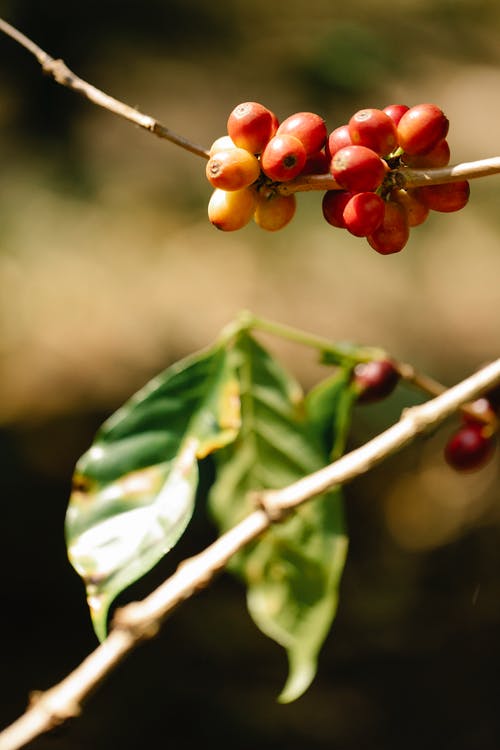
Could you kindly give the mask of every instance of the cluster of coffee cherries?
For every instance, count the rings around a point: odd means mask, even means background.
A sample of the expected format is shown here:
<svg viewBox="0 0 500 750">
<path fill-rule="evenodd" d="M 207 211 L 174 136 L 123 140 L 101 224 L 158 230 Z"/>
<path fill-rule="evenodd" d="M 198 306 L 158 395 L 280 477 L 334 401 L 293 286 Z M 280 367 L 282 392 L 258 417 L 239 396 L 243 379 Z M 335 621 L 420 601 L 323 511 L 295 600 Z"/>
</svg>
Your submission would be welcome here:
<svg viewBox="0 0 500 750">
<path fill-rule="evenodd" d="M 465 180 L 405 189 L 391 175 L 399 167 L 422 169 L 447 166 L 451 157 L 447 139 L 449 120 L 438 106 L 426 103 L 414 105 L 392 104 L 382 109 L 369 108 L 356 111 L 347 123 L 339 126 L 329 133 L 324 119 L 314 112 L 296 112 L 280 123 L 272 111 L 258 102 L 244 102 L 234 108 L 227 119 L 227 134 L 216 139 L 210 149 L 206 175 L 214 190 L 208 205 L 209 220 L 219 229 L 230 231 L 242 228 L 253 218 L 259 226 L 270 231 L 281 229 L 293 218 L 296 208 L 295 192 L 280 188 L 297 178 L 313 175 L 335 179 L 335 189 L 325 189 L 322 202 L 323 216 L 330 225 L 346 229 L 355 236 L 364 237 L 377 252 L 384 254 L 400 252 L 408 241 L 410 228 L 422 224 L 431 210 L 442 212 L 458 211 L 465 206 L 469 197 L 469 183 Z"/>
<path fill-rule="evenodd" d="M 493 457 L 496 445 L 496 435 L 499 425 L 498 420 L 500 413 L 500 388 L 499 386 L 461 410 L 461 425 L 447 440 L 444 450 L 444 457 L 449 466 L 457 471 L 466 472 L 480 469 Z M 353 383 L 357 396 L 357 402 L 361 404 L 374 403 L 390 395 L 400 380 L 401 374 L 395 362 L 388 358 L 356 364 L 353 371 Z"/>
</svg>

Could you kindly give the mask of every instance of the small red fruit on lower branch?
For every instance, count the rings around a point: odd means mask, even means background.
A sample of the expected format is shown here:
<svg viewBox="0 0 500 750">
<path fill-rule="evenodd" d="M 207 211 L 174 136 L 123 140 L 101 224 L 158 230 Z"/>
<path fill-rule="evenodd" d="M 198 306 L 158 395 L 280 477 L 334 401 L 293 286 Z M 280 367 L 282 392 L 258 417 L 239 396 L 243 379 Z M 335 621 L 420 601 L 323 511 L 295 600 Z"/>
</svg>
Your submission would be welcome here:
<svg viewBox="0 0 500 750">
<path fill-rule="evenodd" d="M 357 399 L 359 403 L 371 403 L 382 399 L 390 395 L 396 386 L 400 379 L 400 374 L 394 363 L 389 359 L 381 359 L 364 363 L 360 363 L 355 366 L 353 374 L 353 383 L 358 395 Z"/>
<path fill-rule="evenodd" d="M 381 110 L 373 108 L 368 108 L 357 111 L 350 119 L 348 126 L 350 138 L 353 144 L 365 146 L 371 149 L 381 156 L 387 155 L 393 151 L 397 145 L 397 140 L 396 127 L 390 116 Z"/>
<path fill-rule="evenodd" d="M 372 234 L 367 237 L 368 242 L 373 249 L 383 255 L 396 253 L 401 251 L 407 243 L 409 236 L 409 226 L 406 212 L 400 204 L 390 200 L 385 202 L 384 218 L 381 224 Z"/>
<path fill-rule="evenodd" d="M 445 138 L 448 132 L 449 122 L 442 110 L 434 104 L 423 103 L 410 108 L 401 118 L 397 126 L 397 134 L 400 147 L 408 154 L 423 154 L 431 150 L 437 143 Z"/>
<path fill-rule="evenodd" d="M 300 174 L 306 162 L 306 151 L 301 141 L 294 136 L 287 134 L 275 135 L 268 143 L 261 156 L 261 169 L 272 181 L 287 182 Z"/>
<path fill-rule="evenodd" d="M 325 121 L 320 115 L 310 112 L 298 112 L 286 118 L 279 126 L 276 135 L 288 134 L 296 137 L 301 141 L 305 149 L 307 156 L 320 150 L 325 144 L 327 137 L 327 130 Z"/>
<path fill-rule="evenodd" d="M 235 107 L 230 114 L 227 123 L 227 130 L 228 134 L 236 145 L 254 154 L 259 154 L 276 131 L 278 126 L 278 121 L 274 113 L 258 102 L 243 102 Z"/>
<path fill-rule="evenodd" d="M 214 190 L 208 204 L 208 216 L 211 223 L 218 229 L 224 231 L 234 231 L 243 228 L 251 219 L 254 213 L 256 205 L 256 195 L 254 189 L 246 188 L 236 191 L 225 191 L 221 189 Z"/>
<path fill-rule="evenodd" d="M 457 181 L 448 183 L 424 186 L 416 189 L 416 193 L 419 200 L 431 210 L 447 213 L 457 211 L 463 208 L 468 203 L 470 192 L 470 187 L 468 181 Z"/>
<path fill-rule="evenodd" d="M 401 118 L 409 109 L 408 105 L 400 104 L 391 104 L 384 107 L 382 111 L 386 113 L 393 121 L 396 126 L 397 126 Z"/>
<path fill-rule="evenodd" d="M 268 197 L 265 197 L 258 194 L 254 218 L 257 225 L 263 229 L 273 232 L 281 229 L 289 223 L 295 214 L 296 208 L 296 198 L 294 194 L 286 196 L 275 194 Z"/>
<path fill-rule="evenodd" d="M 495 439 L 490 433 L 489 429 L 477 423 L 472 422 L 464 425 L 450 438 L 445 447 L 444 455 L 447 462 L 451 467 L 459 471 L 470 471 L 478 469 L 487 463 L 493 454 L 495 446 Z"/>
<path fill-rule="evenodd" d="M 354 193 L 348 191 L 336 190 L 326 191 L 322 200 L 322 209 L 323 215 L 326 221 L 333 226 L 339 228 L 345 228 L 346 226 L 343 215 L 344 209 L 346 205 Z"/>
<path fill-rule="evenodd" d="M 384 202 L 380 196 L 373 192 L 361 192 L 353 195 L 346 204 L 343 213 L 344 224 L 347 230 L 352 234 L 359 237 L 365 237 L 371 234 L 379 227 L 383 220 L 385 207 Z"/>
<path fill-rule="evenodd" d="M 381 184 L 388 169 L 386 163 L 372 149 L 358 145 L 353 145 L 342 148 L 333 155 L 330 165 L 330 171 L 337 182 L 342 188 L 355 192 L 373 191 Z"/>
<path fill-rule="evenodd" d="M 257 157 L 242 148 L 236 147 L 217 151 L 209 159 L 206 166 L 206 174 L 207 178 L 213 187 L 220 188 L 224 190 L 239 190 L 250 185 L 257 179 L 260 174 L 260 165 Z"/>
</svg>

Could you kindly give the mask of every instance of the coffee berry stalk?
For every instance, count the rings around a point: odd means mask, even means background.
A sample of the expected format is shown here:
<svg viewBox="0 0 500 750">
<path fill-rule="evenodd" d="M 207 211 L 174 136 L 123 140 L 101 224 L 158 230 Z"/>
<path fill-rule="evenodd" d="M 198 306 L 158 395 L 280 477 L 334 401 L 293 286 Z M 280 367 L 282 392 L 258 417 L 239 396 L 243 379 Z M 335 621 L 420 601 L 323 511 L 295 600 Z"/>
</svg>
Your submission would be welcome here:
<svg viewBox="0 0 500 750">
<path fill-rule="evenodd" d="M 244 102 L 237 105 L 228 116 L 225 133 L 212 142 L 205 174 L 214 191 L 208 206 L 209 221 L 224 232 L 240 229 L 252 220 L 264 230 L 276 231 L 285 227 L 296 214 L 296 195 L 302 177 L 327 178 L 333 189 L 324 190 L 321 206 L 323 217 L 327 223 L 362 238 L 380 255 L 399 253 L 407 245 L 411 228 L 424 224 L 431 212 L 453 212 L 461 209 L 468 203 L 470 191 L 468 180 L 462 180 L 405 189 L 398 182 L 396 170 L 401 168 L 426 169 L 447 167 L 451 158 L 448 140 L 449 120 L 436 104 L 389 104 L 382 109 L 368 108 L 355 112 L 347 122 L 336 126 L 329 134 L 324 118 L 313 112 L 295 112 L 280 123 L 275 113 L 259 102 Z M 233 194 L 231 198 L 221 195 L 219 191 Z"/>
</svg>

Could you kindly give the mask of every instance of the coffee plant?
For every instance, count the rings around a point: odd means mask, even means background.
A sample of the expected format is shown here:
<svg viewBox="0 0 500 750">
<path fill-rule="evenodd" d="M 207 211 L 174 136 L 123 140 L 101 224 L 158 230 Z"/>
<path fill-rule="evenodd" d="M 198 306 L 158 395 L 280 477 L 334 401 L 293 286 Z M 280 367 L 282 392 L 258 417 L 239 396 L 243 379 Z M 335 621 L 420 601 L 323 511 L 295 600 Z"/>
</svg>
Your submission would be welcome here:
<svg viewBox="0 0 500 750">
<path fill-rule="evenodd" d="M 248 612 L 258 628 L 287 652 L 289 672 L 278 699 L 285 704 L 298 699 L 314 681 L 321 649 L 335 616 L 348 546 L 341 485 L 364 473 L 457 410 L 462 424 L 448 439 L 442 458 L 454 471 L 472 472 L 495 459 L 499 412 L 500 359 L 486 364 L 450 390 L 380 348 L 336 343 L 243 310 L 207 347 L 178 361 L 152 379 L 103 424 L 90 447 L 76 464 L 65 524 L 68 558 L 84 582 L 92 624 L 101 645 L 59 685 L 37 697 L 24 715 L 0 735 L 0 750 L 17 748 L 78 713 L 85 698 L 124 657 L 141 642 L 157 634 L 166 615 L 225 568 L 246 586 Z M 0 29 L 30 51 L 54 79 L 96 103 L 205 160 L 199 169 L 209 183 L 208 221 L 220 231 L 242 230 L 252 219 L 263 231 L 278 232 L 293 220 L 301 191 L 319 191 L 318 216 L 334 228 L 347 230 L 382 256 L 400 252 L 410 243 L 410 230 L 439 213 L 463 210 L 469 200 L 471 179 L 500 171 L 498 159 L 450 166 L 449 120 L 437 103 L 386 103 L 354 112 L 348 121 L 328 124 L 318 112 L 293 112 L 280 121 L 274 111 L 260 102 L 239 102 L 223 120 L 221 134 L 207 150 L 191 143 L 151 118 L 106 95 L 75 76 L 61 60 L 55 60 L 3 20 Z M 200 462 L 210 456 L 216 476 L 209 491 L 207 513 L 221 535 L 208 549 L 182 563 L 174 575 L 142 601 L 111 610 L 115 599 L 161 560 L 189 528 L 197 496 Z M 407 384 L 432 398 L 406 411 L 395 425 L 355 450 L 345 453 L 354 406 L 382 401 Z M 260 342 L 261 331 L 312 350 L 324 369 L 324 378 L 306 392 L 281 362 Z"/>
</svg>

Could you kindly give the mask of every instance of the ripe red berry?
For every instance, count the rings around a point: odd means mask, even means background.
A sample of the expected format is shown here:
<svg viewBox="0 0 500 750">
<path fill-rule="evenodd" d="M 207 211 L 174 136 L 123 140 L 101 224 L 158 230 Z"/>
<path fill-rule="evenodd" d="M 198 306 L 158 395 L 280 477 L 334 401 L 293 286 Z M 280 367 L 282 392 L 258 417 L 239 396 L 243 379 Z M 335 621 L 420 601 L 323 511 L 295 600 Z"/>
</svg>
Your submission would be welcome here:
<svg viewBox="0 0 500 750">
<path fill-rule="evenodd" d="M 470 191 L 470 187 L 468 181 L 459 181 L 440 184 L 430 185 L 415 189 L 419 200 L 431 210 L 448 213 L 460 210 L 466 205 L 469 199 Z"/>
<path fill-rule="evenodd" d="M 397 145 L 397 138 L 396 127 L 390 116 L 381 110 L 373 108 L 368 108 L 357 111 L 349 120 L 348 127 L 350 137 L 353 144 L 365 146 L 371 149 L 381 156 L 387 155 L 393 151 Z"/>
<path fill-rule="evenodd" d="M 431 150 L 437 143 L 445 138 L 448 132 L 449 122 L 442 110 L 434 104 L 423 103 L 410 108 L 401 118 L 397 126 L 397 136 L 400 147 L 408 154 L 423 154 Z"/>
<path fill-rule="evenodd" d="M 347 230 L 352 234 L 359 237 L 365 237 L 373 233 L 381 224 L 384 216 L 385 206 L 384 202 L 380 196 L 373 192 L 361 192 L 353 195 L 346 204 L 343 213 L 344 224 Z"/>
<path fill-rule="evenodd" d="M 245 149 L 254 154 L 260 154 L 267 143 L 277 130 L 278 122 L 274 113 L 258 102 L 245 102 L 236 106 L 229 115 L 227 123 L 227 131 L 235 145 Z"/>
<path fill-rule="evenodd" d="M 456 470 L 461 471 L 470 471 L 479 469 L 489 461 L 493 454 L 495 446 L 495 440 L 488 429 L 477 423 L 471 422 L 463 425 L 448 441 L 445 447 L 444 453 L 447 463 Z"/>
<path fill-rule="evenodd" d="M 206 166 L 206 174 L 207 178 L 213 187 L 220 188 L 224 190 L 239 190 L 250 185 L 257 179 L 260 174 L 260 165 L 256 156 L 241 148 L 235 147 L 217 151 L 209 159 Z"/>
<path fill-rule="evenodd" d="M 400 379 L 400 374 L 394 362 L 389 359 L 381 359 L 364 363 L 360 363 L 355 366 L 353 374 L 353 383 L 358 395 L 357 399 L 359 403 L 370 403 L 381 400 L 392 393 Z"/>
<path fill-rule="evenodd" d="M 395 201 L 403 207 L 406 213 L 409 226 L 414 227 L 422 224 L 428 217 L 430 209 L 421 202 L 418 198 L 418 194 L 415 189 L 393 189 L 390 194 L 391 200 Z"/>
<path fill-rule="evenodd" d="M 261 155 L 261 166 L 262 170 L 270 180 L 282 182 L 288 181 L 299 175 L 306 163 L 306 151 L 301 141 L 294 136 L 287 134 L 276 135 L 269 141 Z"/>
<path fill-rule="evenodd" d="M 388 169 L 386 163 L 372 149 L 358 145 L 353 145 L 342 148 L 334 154 L 330 164 L 330 171 L 337 182 L 342 188 L 355 192 L 373 191 L 381 184 Z"/>
<path fill-rule="evenodd" d="M 344 228 L 346 227 L 343 215 L 344 208 L 352 196 L 354 194 L 348 191 L 336 190 L 329 191 L 326 191 L 322 200 L 322 207 L 323 215 L 327 222 L 333 226 L 340 228 Z"/>
<path fill-rule="evenodd" d="M 334 129 L 328 136 L 326 144 L 326 153 L 332 158 L 336 152 L 347 146 L 353 145 L 349 132 L 349 128 L 347 124 L 344 124 Z"/>
<path fill-rule="evenodd" d="M 386 113 L 393 121 L 396 126 L 397 126 L 401 118 L 409 109 L 408 105 L 400 104 L 391 104 L 384 107 L 382 111 Z"/>
<path fill-rule="evenodd" d="M 404 164 L 411 167 L 420 169 L 429 168 L 438 168 L 448 165 L 450 158 L 450 146 L 445 138 L 436 144 L 430 151 L 424 154 L 416 154 L 412 155 L 403 153 L 401 159 Z"/>
<path fill-rule="evenodd" d="M 301 140 L 307 155 L 309 155 L 322 149 L 325 144 L 327 137 L 327 130 L 325 120 L 317 114 L 310 112 L 298 112 L 287 117 L 279 126 L 275 135 L 290 134 Z"/>
<path fill-rule="evenodd" d="M 401 205 L 394 201 L 390 200 L 385 202 L 384 218 L 381 224 L 372 234 L 367 237 L 368 242 L 373 249 L 383 255 L 396 253 L 401 251 L 407 243 L 409 236 L 409 228 L 408 219 L 405 211 Z"/>
<path fill-rule="evenodd" d="M 327 174 L 329 171 L 329 166 L 330 160 L 323 149 L 307 156 L 305 164 L 300 174 L 302 175 L 317 174 Z"/>
</svg>

